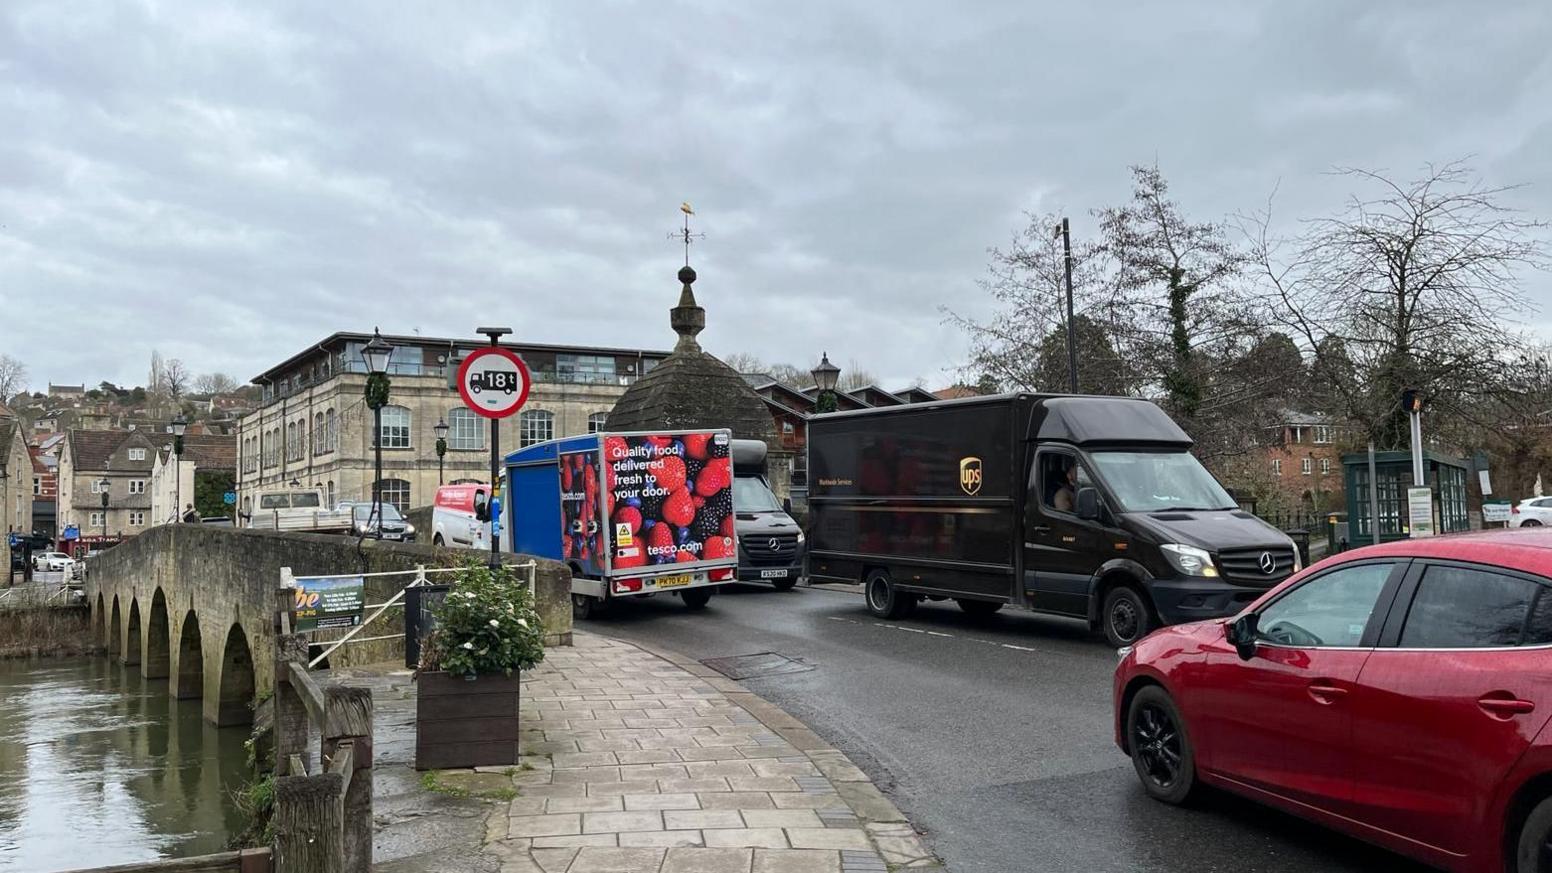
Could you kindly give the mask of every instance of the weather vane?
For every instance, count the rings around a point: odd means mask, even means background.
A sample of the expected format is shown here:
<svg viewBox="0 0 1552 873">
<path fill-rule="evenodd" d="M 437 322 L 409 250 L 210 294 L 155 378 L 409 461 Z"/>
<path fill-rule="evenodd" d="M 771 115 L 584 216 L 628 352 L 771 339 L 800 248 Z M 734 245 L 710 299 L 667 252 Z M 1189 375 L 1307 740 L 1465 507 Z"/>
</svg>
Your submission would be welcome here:
<svg viewBox="0 0 1552 873">
<path fill-rule="evenodd" d="M 706 238 L 704 233 L 691 233 L 689 221 L 694 212 L 689 202 L 682 202 L 680 208 L 684 216 L 684 225 L 682 229 L 669 232 L 668 239 L 681 239 L 685 247 L 685 265 L 689 267 L 689 250 L 693 240 Z"/>
</svg>

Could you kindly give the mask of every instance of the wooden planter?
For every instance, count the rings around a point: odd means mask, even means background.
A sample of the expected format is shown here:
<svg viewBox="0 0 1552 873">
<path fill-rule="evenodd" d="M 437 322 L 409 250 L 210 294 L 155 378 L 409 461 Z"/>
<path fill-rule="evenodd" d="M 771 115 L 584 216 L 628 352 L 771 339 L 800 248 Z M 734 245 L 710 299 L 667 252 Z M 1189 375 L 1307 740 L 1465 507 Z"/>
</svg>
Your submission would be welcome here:
<svg viewBox="0 0 1552 873">
<path fill-rule="evenodd" d="M 518 764 L 520 673 L 510 675 L 482 675 L 472 680 L 442 672 L 422 672 L 418 678 L 415 769 L 420 770 L 512 765 Z"/>
</svg>

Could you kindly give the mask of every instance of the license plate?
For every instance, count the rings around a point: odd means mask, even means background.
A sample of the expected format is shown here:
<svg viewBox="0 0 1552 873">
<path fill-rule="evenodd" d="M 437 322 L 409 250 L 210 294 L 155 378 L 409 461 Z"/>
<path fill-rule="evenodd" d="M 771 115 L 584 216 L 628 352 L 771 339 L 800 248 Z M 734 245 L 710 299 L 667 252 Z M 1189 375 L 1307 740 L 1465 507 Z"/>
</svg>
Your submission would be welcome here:
<svg viewBox="0 0 1552 873">
<path fill-rule="evenodd" d="M 782 578 L 787 578 L 789 571 L 786 569 L 775 569 L 773 570 L 762 570 L 759 577 L 763 579 Z"/>
<path fill-rule="evenodd" d="M 677 575 L 658 577 L 654 580 L 657 588 L 662 588 L 686 586 L 690 584 L 693 580 L 692 575 Z"/>
</svg>

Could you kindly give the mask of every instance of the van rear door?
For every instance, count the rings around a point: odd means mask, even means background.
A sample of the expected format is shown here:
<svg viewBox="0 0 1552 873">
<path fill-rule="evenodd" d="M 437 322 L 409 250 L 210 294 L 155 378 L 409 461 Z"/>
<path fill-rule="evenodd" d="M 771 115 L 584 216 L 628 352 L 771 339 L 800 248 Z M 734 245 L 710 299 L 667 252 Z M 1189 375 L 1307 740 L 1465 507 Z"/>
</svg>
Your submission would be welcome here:
<svg viewBox="0 0 1552 873">
<path fill-rule="evenodd" d="M 1039 447 L 1030 471 L 1026 501 L 1024 552 L 1024 591 L 1027 604 L 1031 609 L 1087 618 L 1090 581 L 1098 567 L 1102 532 L 1098 522 L 1080 520 L 1075 513 L 1076 489 L 1092 486 L 1092 480 L 1078 455 L 1070 447 Z"/>
</svg>

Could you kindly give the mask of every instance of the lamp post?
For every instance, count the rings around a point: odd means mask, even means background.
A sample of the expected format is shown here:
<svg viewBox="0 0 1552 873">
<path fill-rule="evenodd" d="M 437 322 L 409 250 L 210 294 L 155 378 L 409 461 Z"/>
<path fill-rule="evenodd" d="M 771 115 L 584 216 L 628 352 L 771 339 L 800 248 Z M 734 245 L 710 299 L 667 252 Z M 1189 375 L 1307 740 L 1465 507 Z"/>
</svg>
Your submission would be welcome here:
<svg viewBox="0 0 1552 873">
<path fill-rule="evenodd" d="M 102 536 L 105 543 L 108 533 L 107 512 L 109 504 L 109 493 L 110 481 L 104 477 L 98 483 L 100 494 L 100 498 L 102 513 Z"/>
<path fill-rule="evenodd" d="M 1075 341 L 1074 302 L 1072 272 L 1072 257 L 1070 243 L 1069 221 L 1065 216 L 1054 234 L 1062 239 L 1064 254 L 1066 298 L 1066 307 L 1067 311 L 1066 326 L 1069 375 L 1069 391 L 1074 394 L 1078 394 L 1077 358 Z"/>
<path fill-rule="evenodd" d="M 439 418 L 438 422 L 433 429 L 436 437 L 435 450 L 438 461 L 439 486 L 444 485 L 444 459 L 447 449 L 446 437 L 450 429 L 444 418 Z"/>
<path fill-rule="evenodd" d="M 183 414 L 179 413 L 173 420 L 171 424 L 172 432 L 174 437 L 173 446 L 175 458 L 174 472 L 175 484 L 175 495 L 173 521 L 176 522 L 182 519 L 181 486 L 181 457 L 183 449 L 183 439 L 186 432 L 187 422 Z"/>
<path fill-rule="evenodd" d="M 837 404 L 835 396 L 835 390 L 840 372 L 839 368 L 835 366 L 828 360 L 827 353 L 823 353 L 821 362 L 810 372 L 818 390 L 815 407 L 816 413 L 824 413 L 837 411 Z"/>
<path fill-rule="evenodd" d="M 393 349 L 382 338 L 379 331 L 374 328 L 374 337 L 362 350 L 361 354 L 369 373 L 365 392 L 367 405 L 373 410 L 374 422 L 374 480 L 372 490 L 372 513 L 369 525 L 373 519 L 377 521 L 375 536 L 380 539 L 382 534 L 381 513 L 382 451 L 381 410 L 387 403 L 389 391 L 388 367 Z"/>
</svg>

